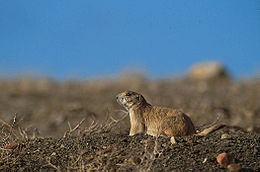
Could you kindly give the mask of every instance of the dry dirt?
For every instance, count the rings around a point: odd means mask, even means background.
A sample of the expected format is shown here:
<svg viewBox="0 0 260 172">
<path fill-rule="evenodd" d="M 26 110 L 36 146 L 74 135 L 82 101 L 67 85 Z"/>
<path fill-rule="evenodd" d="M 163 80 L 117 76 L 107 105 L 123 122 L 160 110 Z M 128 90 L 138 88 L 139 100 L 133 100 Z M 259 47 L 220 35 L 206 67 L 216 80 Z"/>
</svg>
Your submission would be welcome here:
<svg viewBox="0 0 260 172">
<path fill-rule="evenodd" d="M 58 170 L 63 171 L 112 170 L 135 171 L 170 171 L 177 170 L 186 171 L 190 170 L 197 171 L 223 171 L 227 170 L 216 163 L 216 157 L 219 153 L 226 152 L 233 156 L 233 162 L 241 165 L 244 171 L 260 171 L 260 80 L 256 79 L 236 81 L 219 80 L 207 81 L 192 81 L 187 79 L 163 80 L 148 80 L 141 76 L 123 76 L 117 79 L 109 79 L 81 82 L 77 81 L 57 82 L 45 79 L 31 79 L 25 78 L 17 80 L 0 80 L 0 123 L 1 127 L 0 150 L 0 169 L 7 171 L 54 171 Z M 220 122 L 228 125 L 207 136 L 201 137 L 197 136 L 175 137 L 177 144 L 171 144 L 170 139 L 163 137 L 157 138 L 141 134 L 132 137 L 128 136 L 129 124 L 129 119 L 115 100 L 115 94 L 125 90 L 132 90 L 142 93 L 151 104 L 181 109 L 191 117 L 198 129 L 202 129 L 204 124 L 209 124 L 216 120 L 217 116 L 221 116 Z M 222 140 L 223 134 L 228 134 L 228 138 Z"/>
</svg>

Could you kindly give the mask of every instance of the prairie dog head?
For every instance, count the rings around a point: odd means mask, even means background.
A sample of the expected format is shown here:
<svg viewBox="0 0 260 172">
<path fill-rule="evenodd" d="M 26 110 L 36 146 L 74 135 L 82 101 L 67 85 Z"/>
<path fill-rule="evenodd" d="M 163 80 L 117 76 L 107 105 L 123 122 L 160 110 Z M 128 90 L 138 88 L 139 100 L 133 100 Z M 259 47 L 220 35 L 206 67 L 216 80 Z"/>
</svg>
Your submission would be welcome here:
<svg viewBox="0 0 260 172">
<path fill-rule="evenodd" d="M 146 101 L 142 95 L 138 93 L 131 91 L 125 91 L 121 93 L 120 93 L 116 96 L 117 102 L 127 110 L 128 110 L 133 107 L 136 106 L 142 105 L 143 104 L 147 104 Z"/>
</svg>

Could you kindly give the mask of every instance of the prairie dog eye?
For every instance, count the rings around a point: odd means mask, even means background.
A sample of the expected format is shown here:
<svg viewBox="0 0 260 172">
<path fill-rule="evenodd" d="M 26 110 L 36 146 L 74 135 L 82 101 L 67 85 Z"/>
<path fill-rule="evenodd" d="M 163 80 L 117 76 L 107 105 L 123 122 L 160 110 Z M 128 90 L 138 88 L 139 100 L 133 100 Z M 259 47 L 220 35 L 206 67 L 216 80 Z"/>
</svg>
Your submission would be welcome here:
<svg viewBox="0 0 260 172">
<path fill-rule="evenodd" d="M 131 96 L 131 93 L 128 93 L 124 96 Z"/>
</svg>

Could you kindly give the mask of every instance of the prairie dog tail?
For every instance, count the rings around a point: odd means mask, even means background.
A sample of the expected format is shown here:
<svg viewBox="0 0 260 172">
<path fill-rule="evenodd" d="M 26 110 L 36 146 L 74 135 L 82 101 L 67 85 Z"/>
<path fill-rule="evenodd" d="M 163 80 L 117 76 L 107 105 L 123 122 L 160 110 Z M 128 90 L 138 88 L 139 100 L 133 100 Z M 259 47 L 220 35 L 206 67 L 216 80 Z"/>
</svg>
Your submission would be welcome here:
<svg viewBox="0 0 260 172">
<path fill-rule="evenodd" d="M 212 126 L 207 128 L 200 132 L 194 135 L 201 136 L 205 136 L 221 128 L 225 126 L 224 124 L 216 124 Z"/>
<path fill-rule="evenodd" d="M 201 131 L 194 135 L 201 136 L 205 136 L 225 126 L 224 124 L 217 124 L 219 121 L 221 116 L 222 118 L 223 114 L 221 113 L 216 114 L 218 115 L 216 121 L 209 125 L 207 125 L 211 127 L 208 127 Z"/>
</svg>

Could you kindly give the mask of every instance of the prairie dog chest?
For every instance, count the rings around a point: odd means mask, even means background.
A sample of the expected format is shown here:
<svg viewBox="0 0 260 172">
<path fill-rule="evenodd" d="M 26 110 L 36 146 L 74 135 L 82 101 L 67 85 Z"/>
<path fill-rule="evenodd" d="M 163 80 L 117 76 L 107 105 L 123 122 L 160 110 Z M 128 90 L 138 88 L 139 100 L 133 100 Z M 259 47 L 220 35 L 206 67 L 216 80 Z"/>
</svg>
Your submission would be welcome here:
<svg viewBox="0 0 260 172">
<path fill-rule="evenodd" d="M 140 123 L 144 124 L 144 121 L 142 112 L 138 110 L 134 109 L 130 109 L 128 112 L 131 124 L 132 123 L 138 124 L 136 123 L 140 124 L 142 124 Z"/>
<path fill-rule="evenodd" d="M 131 122 L 132 120 L 132 113 L 129 109 L 128 113 L 130 120 Z"/>
</svg>

